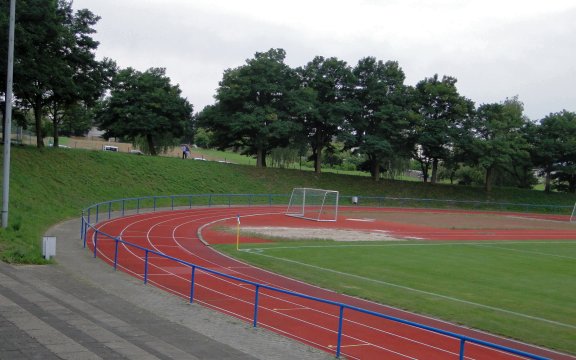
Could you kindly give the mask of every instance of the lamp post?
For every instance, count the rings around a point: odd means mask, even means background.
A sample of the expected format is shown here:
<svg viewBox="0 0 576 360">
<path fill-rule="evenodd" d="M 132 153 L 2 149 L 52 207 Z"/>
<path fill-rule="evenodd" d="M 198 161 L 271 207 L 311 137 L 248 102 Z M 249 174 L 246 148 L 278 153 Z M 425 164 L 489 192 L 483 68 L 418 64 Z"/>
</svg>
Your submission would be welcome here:
<svg viewBox="0 0 576 360">
<path fill-rule="evenodd" d="M 9 30 L 8 53 L 7 84 L 5 103 L 6 104 L 4 135 L 3 168 L 3 188 L 2 221 L 2 227 L 7 229 L 8 223 L 9 191 L 10 167 L 11 127 L 12 113 L 12 100 L 13 74 L 14 52 L 14 44 L 15 10 L 16 0 L 10 0 L 10 7 Z"/>
</svg>

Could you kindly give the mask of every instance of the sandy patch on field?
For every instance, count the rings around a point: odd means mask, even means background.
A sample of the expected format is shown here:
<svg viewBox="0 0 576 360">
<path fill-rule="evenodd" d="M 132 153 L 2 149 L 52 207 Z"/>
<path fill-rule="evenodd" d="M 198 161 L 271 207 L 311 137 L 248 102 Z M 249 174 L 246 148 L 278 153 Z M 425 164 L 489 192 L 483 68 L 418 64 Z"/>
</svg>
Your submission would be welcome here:
<svg viewBox="0 0 576 360">
<path fill-rule="evenodd" d="M 304 228 L 282 227 L 242 227 L 242 233 L 250 233 L 255 235 L 275 238 L 294 239 L 294 240 L 303 239 L 331 240 L 338 241 L 391 241 L 404 240 L 392 236 L 389 232 L 383 231 L 379 231 L 375 232 L 371 231 L 334 229 L 318 228 Z"/>
</svg>

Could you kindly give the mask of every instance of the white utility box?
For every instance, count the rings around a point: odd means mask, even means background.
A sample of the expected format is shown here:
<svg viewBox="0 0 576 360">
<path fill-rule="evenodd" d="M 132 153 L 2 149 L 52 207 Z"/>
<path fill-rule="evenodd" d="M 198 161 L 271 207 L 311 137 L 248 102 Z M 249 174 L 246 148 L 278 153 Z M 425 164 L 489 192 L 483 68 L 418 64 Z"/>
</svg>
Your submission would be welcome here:
<svg viewBox="0 0 576 360">
<path fill-rule="evenodd" d="M 48 260 L 56 255 L 56 237 L 52 236 L 44 236 L 43 239 L 43 246 L 42 244 L 43 254 L 44 258 Z"/>
</svg>

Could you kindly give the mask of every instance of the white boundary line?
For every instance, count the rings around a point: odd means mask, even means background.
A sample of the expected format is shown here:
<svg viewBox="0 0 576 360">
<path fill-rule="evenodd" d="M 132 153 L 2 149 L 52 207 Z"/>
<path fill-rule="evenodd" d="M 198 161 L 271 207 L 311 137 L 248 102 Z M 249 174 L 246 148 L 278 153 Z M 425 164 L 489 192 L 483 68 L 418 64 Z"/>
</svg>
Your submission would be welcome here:
<svg viewBox="0 0 576 360">
<path fill-rule="evenodd" d="M 573 329 L 576 329 L 575 325 L 566 324 L 556 321 L 543 318 L 520 313 L 512 311 L 478 303 L 452 297 L 414 288 L 383 281 L 369 278 L 362 276 L 347 273 L 321 267 L 293 260 L 273 256 L 261 253 L 262 252 L 253 252 L 253 254 L 274 259 L 291 263 L 323 271 L 351 277 L 387 286 L 394 287 L 406 290 L 449 300 L 491 310 L 525 318 L 531 319 Z"/>
<path fill-rule="evenodd" d="M 372 247 L 386 247 L 407 246 L 411 247 L 426 246 L 457 246 L 461 245 L 466 246 L 484 246 L 506 244 L 519 244 L 523 245 L 538 244 L 576 244 L 576 240 L 554 241 L 508 241 L 504 240 L 495 242 L 481 241 L 483 242 L 459 241 L 446 241 L 440 242 L 435 240 L 418 243 L 410 243 L 405 240 L 391 241 L 358 241 L 363 243 L 361 244 L 351 244 L 352 241 L 346 241 L 332 245 L 314 245 L 292 246 L 274 246 L 258 248 L 259 247 L 239 249 L 242 251 L 261 251 L 277 249 L 294 249 L 317 248 Z M 540 253 L 543 255 L 558 256 L 560 255 Z M 507 249 L 497 246 L 492 246 L 496 248 Z M 306 239 L 301 240 L 306 242 Z"/>
<path fill-rule="evenodd" d="M 494 248 L 508 251 L 521 253 L 538 255 L 548 257 L 553 257 L 567 259 L 572 260 L 576 260 L 576 257 L 559 255 L 557 254 L 552 254 L 535 251 L 524 250 L 514 249 L 509 248 L 500 246 L 495 246 L 491 244 L 473 244 L 473 246 L 490 248 Z M 568 242 L 571 243 L 576 244 L 576 242 Z"/>
</svg>

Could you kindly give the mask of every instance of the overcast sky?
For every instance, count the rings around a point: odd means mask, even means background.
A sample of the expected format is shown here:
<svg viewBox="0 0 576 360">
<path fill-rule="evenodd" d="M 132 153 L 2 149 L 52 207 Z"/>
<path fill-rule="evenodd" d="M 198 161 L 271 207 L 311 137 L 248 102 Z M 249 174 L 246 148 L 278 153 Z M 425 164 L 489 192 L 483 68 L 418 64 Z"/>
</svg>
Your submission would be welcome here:
<svg viewBox="0 0 576 360">
<path fill-rule="evenodd" d="M 214 102 L 213 96 L 225 69 L 241 66 L 257 52 L 264 52 L 271 48 L 283 48 L 287 53 L 286 63 L 292 67 L 303 66 L 317 55 L 340 58 L 353 67 L 362 57 L 371 56 L 383 61 L 396 60 L 404 70 L 409 86 L 435 74 L 455 76 L 460 94 L 474 101 L 478 105 L 503 101 L 508 97 L 518 96 L 525 106 L 525 114 L 533 120 L 538 120 L 552 112 L 564 110 L 576 111 L 576 0 L 294 0 L 288 1 L 266 0 L 74 0 L 74 9 L 87 8 L 102 18 L 97 25 L 94 38 L 101 43 L 96 56 L 112 58 L 121 68 L 130 67 L 143 71 L 151 67 L 164 67 L 173 84 L 179 84 L 184 96 L 194 105 L 195 112 Z"/>
</svg>

